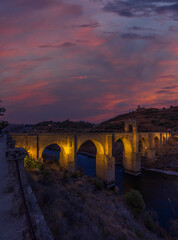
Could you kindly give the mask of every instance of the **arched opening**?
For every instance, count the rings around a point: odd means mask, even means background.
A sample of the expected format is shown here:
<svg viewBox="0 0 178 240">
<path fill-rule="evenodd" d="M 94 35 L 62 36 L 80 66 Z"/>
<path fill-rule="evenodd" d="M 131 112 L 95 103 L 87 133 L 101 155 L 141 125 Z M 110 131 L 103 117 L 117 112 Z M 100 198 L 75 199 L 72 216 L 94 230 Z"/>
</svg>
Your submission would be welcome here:
<svg viewBox="0 0 178 240">
<path fill-rule="evenodd" d="M 61 148 L 60 149 L 59 145 L 55 144 L 50 144 L 52 145 L 48 145 L 44 150 L 42 153 L 43 162 L 44 161 L 54 161 L 59 162 L 60 158 Z"/>
<path fill-rule="evenodd" d="M 129 124 L 129 132 L 133 132 L 133 125 L 131 124 Z"/>
<path fill-rule="evenodd" d="M 147 161 L 147 143 L 145 139 L 143 138 L 142 137 L 139 141 L 138 146 L 138 150 L 141 154 L 141 165 L 144 166 L 145 166 L 145 165 Z"/>
<path fill-rule="evenodd" d="M 77 154 L 77 164 L 76 162 L 77 168 L 82 168 L 84 172 L 84 174 L 89 176 L 94 177 L 96 176 L 96 161 L 97 147 L 94 143 L 94 142 L 90 140 L 86 140 L 79 148 Z"/>
<path fill-rule="evenodd" d="M 142 141 L 144 140 L 140 140 L 138 145 L 138 149 L 141 154 L 142 157 L 143 155 L 143 149 L 144 149 Z"/>
<path fill-rule="evenodd" d="M 159 153 L 159 138 L 156 136 L 154 139 L 154 140 L 155 154 L 158 155 Z"/>
<path fill-rule="evenodd" d="M 119 146 L 120 148 L 120 155 L 121 153 L 123 157 L 122 160 L 123 158 L 123 163 L 124 167 L 128 168 L 130 167 L 132 163 L 131 164 L 132 154 L 132 146 L 129 140 L 125 138 L 119 138 L 114 144 L 114 146 Z M 117 149 L 116 147 L 114 151 L 117 151 Z"/>
<path fill-rule="evenodd" d="M 132 147 L 130 141 L 125 138 L 119 138 L 113 145 L 113 157 L 115 157 L 115 181 L 116 185 L 124 183 L 123 182 L 124 177 L 125 175 L 125 171 L 123 170 L 129 170 L 131 169 L 132 153 Z"/>
<path fill-rule="evenodd" d="M 122 143 L 121 139 L 120 139 L 114 143 L 113 146 L 113 157 L 115 157 L 115 164 L 123 164 L 123 160 L 124 146 L 123 141 Z"/>
</svg>

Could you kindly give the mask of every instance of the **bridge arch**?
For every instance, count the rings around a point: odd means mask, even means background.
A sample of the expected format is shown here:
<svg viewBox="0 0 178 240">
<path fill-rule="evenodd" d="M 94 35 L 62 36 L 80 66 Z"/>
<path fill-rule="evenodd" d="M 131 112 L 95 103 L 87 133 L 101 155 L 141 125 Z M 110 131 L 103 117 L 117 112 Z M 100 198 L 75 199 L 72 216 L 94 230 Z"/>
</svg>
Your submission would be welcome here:
<svg viewBox="0 0 178 240">
<path fill-rule="evenodd" d="M 46 160 L 54 160 L 58 162 L 60 161 L 61 153 L 61 147 L 57 144 L 51 144 L 49 145 L 43 150 L 42 155 L 43 161 Z"/>
<path fill-rule="evenodd" d="M 96 146 L 93 141 L 89 140 L 88 140 L 81 144 L 77 152 L 76 162 L 76 166 L 78 170 L 81 169 L 84 171 L 84 174 L 89 176 L 94 177 L 96 176 L 96 158 L 97 150 Z"/>
<path fill-rule="evenodd" d="M 157 150 L 159 148 L 160 140 L 158 136 L 155 136 L 154 139 L 154 146 Z"/>
<path fill-rule="evenodd" d="M 105 168 L 105 164 L 106 162 L 105 157 L 105 153 L 103 145 L 97 140 L 92 138 L 90 139 L 86 138 L 81 140 L 77 147 L 77 154 L 81 146 L 88 142 L 92 142 L 96 149 L 95 151 L 96 157 L 95 155 L 94 163 L 92 163 L 90 167 L 93 168 L 94 172 L 94 174 L 90 173 L 84 169 L 84 172 L 88 175 L 93 176 L 97 176 L 102 178 L 102 176 L 104 173 L 103 168 Z"/>
<path fill-rule="evenodd" d="M 149 143 L 148 139 L 144 137 L 140 137 L 139 140 L 138 145 L 138 149 L 141 154 L 141 157 L 146 157 L 147 155 L 147 151 L 149 147 Z"/>
<path fill-rule="evenodd" d="M 96 153 L 99 154 L 104 154 L 104 148 L 102 144 L 98 141 L 94 139 L 86 139 L 82 141 L 81 141 L 77 148 L 77 153 L 79 149 L 85 142 L 89 141 L 93 142 L 96 148 Z"/>
<path fill-rule="evenodd" d="M 119 141 L 119 140 L 122 141 L 123 145 L 124 145 L 123 158 L 123 164 L 124 168 L 129 169 L 131 168 L 132 164 L 132 153 L 133 151 L 131 141 L 124 137 L 120 137 L 122 138 L 117 138 L 115 142 L 115 143 Z"/>
<path fill-rule="evenodd" d="M 155 136 L 154 138 L 154 142 L 155 154 L 158 155 L 159 153 L 160 144 L 160 140 L 158 136 Z"/>
<path fill-rule="evenodd" d="M 123 141 L 120 139 L 118 139 L 114 144 L 113 142 L 112 151 L 112 155 L 115 159 L 115 164 L 123 163 L 121 164 L 123 164 L 124 147 Z"/>
<path fill-rule="evenodd" d="M 58 145 L 61 150 L 60 153 L 60 159 L 62 155 L 67 153 L 66 152 L 66 151 L 63 145 L 58 143 L 59 142 L 51 141 L 53 142 L 48 142 L 40 146 L 39 147 L 39 159 L 41 159 L 42 161 L 43 157 L 44 156 L 42 156 L 45 149 L 50 146 L 53 145 Z"/>
</svg>

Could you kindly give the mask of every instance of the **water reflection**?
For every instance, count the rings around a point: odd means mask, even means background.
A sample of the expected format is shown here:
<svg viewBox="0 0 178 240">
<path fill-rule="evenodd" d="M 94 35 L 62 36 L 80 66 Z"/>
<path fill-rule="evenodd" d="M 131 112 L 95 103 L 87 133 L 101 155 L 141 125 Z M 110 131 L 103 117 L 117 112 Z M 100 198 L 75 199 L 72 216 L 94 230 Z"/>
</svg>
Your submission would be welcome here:
<svg viewBox="0 0 178 240">
<path fill-rule="evenodd" d="M 92 176 L 90 177 L 95 177 L 96 175 L 96 158 L 89 156 L 81 154 L 77 154 L 77 166 L 79 166 L 83 168 L 85 175 Z"/>
<path fill-rule="evenodd" d="M 121 165 L 116 165 L 116 184 L 119 188 L 122 195 L 132 188 L 140 191 L 143 196 L 144 200 L 146 204 L 146 209 L 154 211 L 157 213 L 159 222 L 161 226 L 162 226 L 168 230 L 169 224 L 169 219 L 177 219 L 178 217 L 178 177 L 166 176 L 155 173 L 147 172 L 142 171 L 141 175 L 136 177 L 128 174 L 124 172 Z"/>
</svg>

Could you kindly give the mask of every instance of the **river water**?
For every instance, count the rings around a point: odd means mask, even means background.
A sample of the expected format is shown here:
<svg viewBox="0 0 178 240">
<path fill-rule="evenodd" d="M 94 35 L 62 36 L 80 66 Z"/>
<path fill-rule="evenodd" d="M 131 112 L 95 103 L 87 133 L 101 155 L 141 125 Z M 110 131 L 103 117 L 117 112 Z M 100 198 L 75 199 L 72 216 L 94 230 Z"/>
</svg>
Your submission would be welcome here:
<svg viewBox="0 0 178 240">
<path fill-rule="evenodd" d="M 142 171 L 141 175 L 136 177 L 125 173 L 122 166 L 116 164 L 115 171 L 115 183 L 119 188 L 120 193 L 124 194 L 131 189 L 135 189 L 141 192 L 146 205 L 146 209 L 150 211 L 154 211 L 161 226 L 168 230 L 169 230 L 169 221 L 172 219 L 178 219 L 178 177 L 171 176 L 159 174 L 160 173 Z M 93 177 L 97 176 L 96 175 L 96 162 L 95 157 L 91 157 L 83 154 L 77 154 L 77 165 L 83 168 L 86 175 Z M 48 150 L 44 153 L 55 155 L 59 158 L 59 152 L 52 150 Z"/>
</svg>

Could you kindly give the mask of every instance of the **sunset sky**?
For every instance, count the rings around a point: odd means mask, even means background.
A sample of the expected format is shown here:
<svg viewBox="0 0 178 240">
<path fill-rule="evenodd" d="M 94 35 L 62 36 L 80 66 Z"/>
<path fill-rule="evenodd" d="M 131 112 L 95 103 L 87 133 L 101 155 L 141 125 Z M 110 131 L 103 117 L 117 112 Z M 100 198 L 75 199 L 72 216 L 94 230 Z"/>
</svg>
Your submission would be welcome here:
<svg viewBox="0 0 178 240">
<path fill-rule="evenodd" d="M 0 0 L 0 99 L 7 110 L 4 120 L 17 123 L 32 123 L 47 120 L 61 121 L 66 119 L 77 120 L 84 120 L 94 122 L 100 122 L 125 112 L 136 109 L 138 104 L 144 107 L 168 107 L 172 105 L 178 105 L 178 0 L 43 0 Z"/>
</svg>

